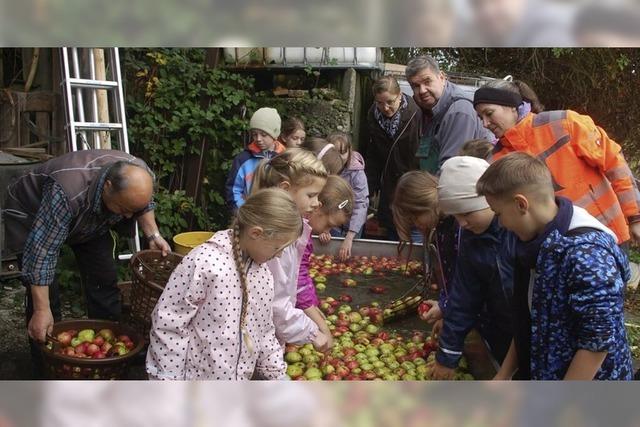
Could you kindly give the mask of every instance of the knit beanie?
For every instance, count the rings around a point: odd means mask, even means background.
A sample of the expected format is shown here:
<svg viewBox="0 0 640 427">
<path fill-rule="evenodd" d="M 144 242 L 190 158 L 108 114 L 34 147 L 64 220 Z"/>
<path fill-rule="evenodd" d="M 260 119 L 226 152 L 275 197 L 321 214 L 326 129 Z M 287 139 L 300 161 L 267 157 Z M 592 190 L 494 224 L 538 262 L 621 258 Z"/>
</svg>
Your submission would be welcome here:
<svg viewBox="0 0 640 427">
<path fill-rule="evenodd" d="M 484 209 L 489 207 L 484 196 L 478 196 L 476 189 L 476 183 L 489 166 L 488 162 L 482 159 L 468 156 L 457 156 L 449 159 L 442 165 L 437 189 L 439 207 L 442 212 L 448 215 L 461 214 L 468 213 Z"/>
<path fill-rule="evenodd" d="M 252 116 L 250 120 L 250 129 L 256 129 L 261 130 L 268 134 L 275 139 L 279 138 L 281 127 L 281 119 L 276 109 L 267 107 L 264 107 L 257 110 Z"/>
</svg>

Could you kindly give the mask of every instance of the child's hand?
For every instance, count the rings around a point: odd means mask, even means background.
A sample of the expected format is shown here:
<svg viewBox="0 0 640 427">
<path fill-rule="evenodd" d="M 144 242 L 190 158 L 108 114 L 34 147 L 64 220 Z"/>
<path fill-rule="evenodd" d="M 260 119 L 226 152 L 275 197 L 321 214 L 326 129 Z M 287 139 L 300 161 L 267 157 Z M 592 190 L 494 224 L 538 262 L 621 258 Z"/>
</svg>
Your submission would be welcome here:
<svg viewBox="0 0 640 427">
<path fill-rule="evenodd" d="M 443 319 L 436 320 L 432 328 L 431 336 L 432 336 L 434 340 L 438 340 L 441 331 L 443 326 Z"/>
<path fill-rule="evenodd" d="M 322 233 L 318 236 L 320 243 L 324 244 L 328 244 L 331 240 L 331 235 L 329 232 L 325 232 L 323 233 Z"/>
<path fill-rule="evenodd" d="M 331 336 L 319 331 L 317 335 L 314 339 L 312 343 L 316 350 L 321 352 L 325 352 L 329 350 L 333 345 L 333 340 Z"/>
<path fill-rule="evenodd" d="M 432 380 L 452 380 L 455 374 L 455 370 L 442 365 L 436 361 L 433 368 L 432 375 Z"/>
<path fill-rule="evenodd" d="M 442 319 L 442 312 L 439 306 L 438 301 L 432 300 L 427 300 L 426 303 L 431 305 L 431 309 L 424 313 L 420 315 L 421 318 L 429 323 L 432 323 L 438 320 Z"/>
<path fill-rule="evenodd" d="M 339 260 L 344 262 L 345 261 L 351 256 L 351 252 L 353 241 L 353 239 L 349 237 L 350 233 L 344 240 L 339 251 Z"/>
</svg>

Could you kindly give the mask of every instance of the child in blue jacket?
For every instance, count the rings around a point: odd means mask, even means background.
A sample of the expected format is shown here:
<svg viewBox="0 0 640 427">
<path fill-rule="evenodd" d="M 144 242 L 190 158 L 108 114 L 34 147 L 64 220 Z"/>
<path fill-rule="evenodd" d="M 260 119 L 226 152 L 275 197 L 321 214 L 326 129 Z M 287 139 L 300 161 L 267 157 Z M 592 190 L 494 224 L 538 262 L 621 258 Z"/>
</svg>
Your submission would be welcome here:
<svg viewBox="0 0 640 427">
<path fill-rule="evenodd" d="M 257 110 L 252 116 L 250 120 L 251 143 L 241 152 L 234 159 L 226 181 L 225 192 L 227 205 L 233 213 L 244 203 L 250 192 L 254 173 L 262 159 L 269 159 L 284 151 L 286 147 L 278 140 L 281 128 L 281 119 L 276 109 L 265 107 Z"/>
<path fill-rule="evenodd" d="M 493 163 L 479 180 L 477 186 L 478 194 L 483 195 L 503 226 L 517 235 L 513 306 L 514 326 L 514 338 L 496 379 L 510 379 L 516 374 L 518 379 L 551 380 L 632 380 L 632 361 L 625 330 L 623 305 L 625 284 L 630 275 L 627 258 L 617 245 L 614 233 L 583 209 L 573 205 L 569 199 L 555 196 L 552 177 L 544 162 L 525 153 L 512 153 Z"/>
<path fill-rule="evenodd" d="M 513 267 L 515 256 L 515 236 L 499 224 L 484 197 L 478 195 L 475 188 L 478 179 L 490 165 L 485 160 L 467 156 L 450 157 L 443 165 L 437 189 L 438 195 L 438 207 L 441 213 L 455 217 L 461 229 L 460 241 L 446 308 L 443 312 L 442 328 L 439 334 L 439 346 L 432 375 L 434 379 L 451 379 L 462 355 L 465 338 L 472 328 L 477 328 L 497 363 L 502 363 L 512 339 L 511 326 L 511 299 L 513 288 Z"/>
</svg>

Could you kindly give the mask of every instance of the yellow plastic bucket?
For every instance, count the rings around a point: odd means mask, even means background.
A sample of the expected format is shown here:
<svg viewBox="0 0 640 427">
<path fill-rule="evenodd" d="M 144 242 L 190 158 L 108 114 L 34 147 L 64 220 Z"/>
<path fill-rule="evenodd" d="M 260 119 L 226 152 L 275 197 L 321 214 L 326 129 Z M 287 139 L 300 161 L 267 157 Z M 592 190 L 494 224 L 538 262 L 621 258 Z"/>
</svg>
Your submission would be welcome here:
<svg viewBox="0 0 640 427">
<path fill-rule="evenodd" d="M 187 232 L 178 234 L 173 237 L 173 240 L 176 252 L 182 255 L 187 255 L 190 251 L 190 250 L 203 243 L 213 236 L 214 232 L 208 231 L 196 231 L 192 232 Z"/>
</svg>

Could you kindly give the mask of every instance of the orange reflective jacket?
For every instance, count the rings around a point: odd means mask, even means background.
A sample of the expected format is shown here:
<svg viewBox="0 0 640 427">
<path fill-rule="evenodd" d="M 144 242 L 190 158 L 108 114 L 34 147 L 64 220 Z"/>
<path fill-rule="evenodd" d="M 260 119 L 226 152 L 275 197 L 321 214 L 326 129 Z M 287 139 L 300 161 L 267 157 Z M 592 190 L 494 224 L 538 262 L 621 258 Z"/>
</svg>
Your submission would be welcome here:
<svg viewBox="0 0 640 427">
<path fill-rule="evenodd" d="M 575 205 L 581 206 L 616 233 L 620 244 L 630 239 L 628 223 L 640 220 L 640 196 L 631 171 L 622 154 L 620 145 L 609 138 L 604 130 L 596 125 L 590 117 L 570 110 L 542 112 L 538 114 L 530 113 L 517 124 L 506 132 L 496 145 L 493 156 L 494 161 L 513 151 L 526 152 L 544 161 L 552 173 L 556 194 L 570 198 Z"/>
</svg>

